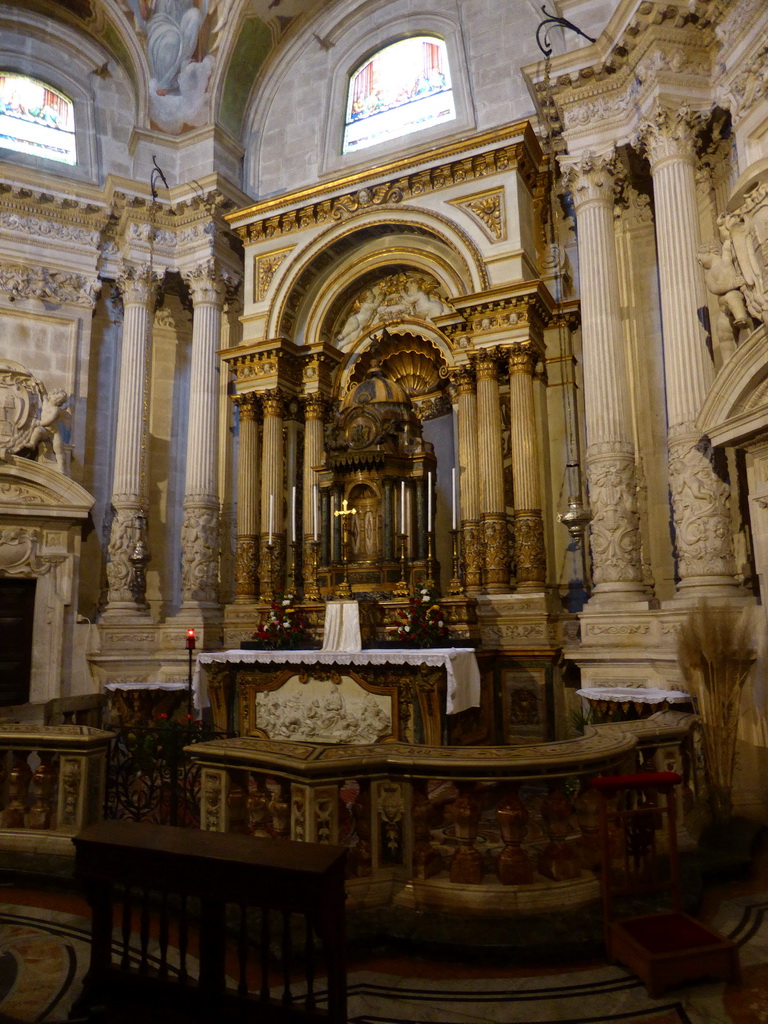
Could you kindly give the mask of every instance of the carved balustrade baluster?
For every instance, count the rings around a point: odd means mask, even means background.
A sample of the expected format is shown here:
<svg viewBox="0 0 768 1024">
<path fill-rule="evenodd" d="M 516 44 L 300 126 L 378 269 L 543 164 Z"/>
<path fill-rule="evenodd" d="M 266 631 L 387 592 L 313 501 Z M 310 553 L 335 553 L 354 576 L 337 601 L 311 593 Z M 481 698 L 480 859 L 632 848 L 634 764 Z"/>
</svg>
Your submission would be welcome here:
<svg viewBox="0 0 768 1024">
<path fill-rule="evenodd" d="M 549 838 L 549 843 L 539 855 L 538 867 L 541 874 L 556 881 L 578 878 L 581 873 L 581 864 L 577 849 L 565 840 L 573 831 L 570 820 L 572 809 L 571 803 L 561 788 L 553 788 L 543 802 L 541 810 L 544 830 Z"/>
<path fill-rule="evenodd" d="M 413 854 L 413 874 L 416 879 L 427 879 L 441 870 L 441 858 L 431 842 L 431 829 L 435 823 L 436 815 L 435 809 L 422 787 L 414 785 L 412 792 L 412 816 L 414 833 Z"/>
<path fill-rule="evenodd" d="M 595 788 L 590 788 L 579 794 L 574 803 L 574 809 L 581 831 L 581 835 L 577 844 L 582 867 L 588 870 L 596 871 L 600 868 L 601 850 L 598 836 L 599 830 L 600 796 Z"/>
<path fill-rule="evenodd" d="M 509 885 L 532 884 L 534 880 L 534 869 L 528 854 L 521 848 L 528 831 L 529 812 L 520 797 L 517 787 L 511 787 L 499 803 L 496 814 L 500 825 L 504 847 L 500 853 L 497 862 L 497 876 L 502 884 Z"/>
<path fill-rule="evenodd" d="M 271 834 L 276 839 L 288 839 L 290 835 L 290 803 L 285 798 L 282 786 L 278 785 L 275 789 L 269 804 L 269 811 L 271 815 L 272 822 L 271 827 Z"/>
<path fill-rule="evenodd" d="M 451 806 L 451 812 L 454 824 L 454 833 L 459 845 L 451 858 L 449 877 L 451 882 L 462 884 L 481 884 L 483 880 L 484 868 L 483 856 L 475 846 L 480 818 L 480 804 L 468 791 L 464 790 Z"/>
<path fill-rule="evenodd" d="M 54 755 L 50 752 L 39 752 L 40 764 L 32 776 L 32 787 L 35 797 L 35 801 L 25 817 L 25 824 L 26 828 L 43 830 L 51 828 L 52 806 L 52 795 L 56 777 L 52 764 Z"/>
<path fill-rule="evenodd" d="M 29 751 L 12 751 L 13 764 L 9 772 L 8 787 L 9 803 L 0 816 L 0 825 L 4 828 L 23 828 L 25 821 L 25 806 L 28 792 L 32 777 L 32 772 L 28 763 Z"/>
<path fill-rule="evenodd" d="M 268 837 L 269 800 L 262 788 L 261 780 L 257 777 L 254 781 L 249 793 L 247 801 L 248 819 L 248 830 L 252 835 L 264 837 Z"/>
<path fill-rule="evenodd" d="M 358 841 L 354 848 L 351 858 L 351 872 L 358 877 L 370 877 L 373 873 L 373 854 L 371 836 L 372 835 L 370 801 L 370 783 L 362 783 L 357 799 L 349 808 L 354 820 L 354 827 L 357 833 Z"/>
<path fill-rule="evenodd" d="M 239 771 L 230 771 L 230 782 L 227 800 L 229 826 L 228 831 L 231 833 L 248 834 L 248 810 L 247 806 L 248 792 L 247 774 Z"/>
</svg>

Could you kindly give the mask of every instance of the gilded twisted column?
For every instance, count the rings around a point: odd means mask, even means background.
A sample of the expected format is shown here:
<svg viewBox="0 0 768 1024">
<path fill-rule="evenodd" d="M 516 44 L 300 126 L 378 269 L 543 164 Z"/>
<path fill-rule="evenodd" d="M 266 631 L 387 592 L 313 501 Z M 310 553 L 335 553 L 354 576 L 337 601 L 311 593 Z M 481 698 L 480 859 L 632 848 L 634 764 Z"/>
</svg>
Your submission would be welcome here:
<svg viewBox="0 0 768 1024">
<path fill-rule="evenodd" d="M 563 161 L 577 216 L 581 299 L 585 416 L 587 438 L 586 467 L 592 521 L 590 531 L 594 591 L 591 603 L 644 600 L 644 594 L 637 496 L 637 482 L 627 367 L 619 297 L 620 293 L 613 220 L 613 189 L 618 168 L 612 151 L 601 155 L 589 153 L 575 161 Z"/>
<path fill-rule="evenodd" d="M 235 397 L 239 413 L 239 436 L 237 478 L 238 495 L 237 502 L 235 589 L 235 601 L 242 602 L 254 601 L 258 593 L 258 552 L 257 543 L 259 518 L 258 513 L 259 477 L 260 461 L 258 457 L 258 402 L 253 392 Z"/>
<path fill-rule="evenodd" d="M 220 347 L 221 315 L 225 296 L 226 282 L 213 261 L 209 259 L 183 274 L 192 294 L 193 308 L 193 327 L 190 378 L 187 457 L 181 540 L 182 572 L 182 599 L 184 603 L 209 606 L 218 604 L 219 564 L 218 423 L 219 388 L 219 362 L 217 352 Z"/>
<path fill-rule="evenodd" d="M 284 526 L 283 509 L 284 485 L 284 395 L 278 388 L 261 393 L 263 416 L 261 497 L 261 553 L 260 564 L 261 594 L 267 599 L 271 599 L 270 586 L 275 593 L 283 589 L 284 551 Z M 270 566 L 268 546 L 271 508 L 273 553 Z"/>
<path fill-rule="evenodd" d="M 637 135 L 649 159 L 653 181 L 662 319 L 668 428 L 669 474 L 679 580 L 678 596 L 692 597 L 714 592 L 731 593 L 736 585 L 729 506 L 731 489 L 715 463 L 710 441 L 697 430 L 694 422 L 715 375 L 698 312 L 707 305 L 702 274 L 696 258 L 700 242 L 695 186 L 696 134 L 704 119 L 686 108 L 670 111 L 659 105 Z"/>
<path fill-rule="evenodd" d="M 479 512 L 480 508 L 477 451 L 477 407 L 476 384 L 474 373 L 469 367 L 463 367 L 453 372 L 452 381 L 457 396 L 457 416 L 459 459 L 458 477 L 460 520 L 462 535 L 462 547 L 465 576 L 465 588 L 469 594 L 481 590 L 483 565 L 479 526 Z"/>
<path fill-rule="evenodd" d="M 149 364 L 150 324 L 158 278 L 149 265 L 125 264 L 118 279 L 124 309 L 112 496 L 114 514 L 108 547 L 107 578 L 108 584 L 107 613 L 148 615 L 144 569 L 148 557 L 147 538 L 147 484 L 146 480 L 147 398 Z"/>
<path fill-rule="evenodd" d="M 484 564 L 483 579 L 485 591 L 489 593 L 506 593 L 509 589 L 509 549 L 503 478 L 503 457 L 501 435 L 502 428 L 498 374 L 498 353 L 495 349 L 478 352 L 474 361 L 477 386 L 477 448 L 481 488 L 481 535 L 484 548 Z"/>
<path fill-rule="evenodd" d="M 541 506 L 541 491 L 538 466 L 539 454 L 534 402 L 533 377 L 538 355 L 528 342 L 511 348 L 508 355 L 510 387 L 511 434 L 510 439 L 514 501 L 515 575 L 518 590 L 542 590 L 546 581 L 546 557 Z"/>
</svg>

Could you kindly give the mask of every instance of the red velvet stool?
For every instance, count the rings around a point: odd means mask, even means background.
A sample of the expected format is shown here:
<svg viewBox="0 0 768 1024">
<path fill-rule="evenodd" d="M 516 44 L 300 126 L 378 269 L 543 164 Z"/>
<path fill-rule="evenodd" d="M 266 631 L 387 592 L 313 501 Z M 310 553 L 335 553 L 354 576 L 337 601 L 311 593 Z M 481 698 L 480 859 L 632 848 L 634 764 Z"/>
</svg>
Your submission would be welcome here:
<svg viewBox="0 0 768 1024">
<path fill-rule="evenodd" d="M 649 996 L 656 999 L 671 986 L 707 977 L 738 981 L 741 974 L 736 944 L 682 911 L 677 847 L 675 787 L 683 780 L 677 773 L 662 772 L 594 778 L 591 785 L 600 793 L 601 882 L 606 950 L 609 959 L 623 963 L 644 982 Z M 617 898 L 665 891 L 669 893 L 671 911 L 613 920 Z M 659 837 L 666 834 L 666 850 L 659 848 Z"/>
</svg>

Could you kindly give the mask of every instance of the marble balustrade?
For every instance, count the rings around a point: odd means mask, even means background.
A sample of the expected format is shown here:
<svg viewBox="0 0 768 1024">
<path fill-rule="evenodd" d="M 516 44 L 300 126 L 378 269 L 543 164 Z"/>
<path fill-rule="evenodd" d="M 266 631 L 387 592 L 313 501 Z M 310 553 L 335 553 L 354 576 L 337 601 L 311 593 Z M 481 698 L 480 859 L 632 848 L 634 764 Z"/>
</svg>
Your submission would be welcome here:
<svg viewBox="0 0 768 1024">
<path fill-rule="evenodd" d="M 598 900 L 598 799 L 589 781 L 597 775 L 649 769 L 677 770 L 686 778 L 681 799 L 689 808 L 697 789 L 689 750 L 691 715 L 668 711 L 639 722 L 587 727 L 584 736 L 570 741 L 512 747 L 434 748 L 398 743 L 333 747 L 241 738 L 197 744 L 186 749 L 201 765 L 201 827 L 207 830 L 348 846 L 349 905 L 372 906 L 398 905 L 417 908 L 478 913 L 544 912 Z"/>
<path fill-rule="evenodd" d="M 74 857 L 71 837 L 88 825 L 101 820 L 103 816 L 108 750 L 113 733 L 82 725 L 35 726 L 20 724 L 2 724 L 0 729 L 0 857 L 5 853 Z"/>
</svg>

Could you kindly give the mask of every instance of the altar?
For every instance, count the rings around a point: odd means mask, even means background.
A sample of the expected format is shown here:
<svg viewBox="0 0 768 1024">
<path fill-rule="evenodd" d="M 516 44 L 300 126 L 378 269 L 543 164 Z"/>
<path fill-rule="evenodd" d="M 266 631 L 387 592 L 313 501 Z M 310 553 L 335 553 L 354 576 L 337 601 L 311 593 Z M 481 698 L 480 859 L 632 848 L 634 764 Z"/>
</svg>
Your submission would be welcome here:
<svg viewBox="0 0 768 1024">
<path fill-rule="evenodd" d="M 401 741 L 436 746 L 446 745 L 447 717 L 480 705 L 480 672 L 474 651 L 462 648 L 445 649 L 336 651 L 294 650 L 272 651 L 233 650 L 201 653 L 196 662 L 194 686 L 202 707 L 210 705 L 215 727 L 220 731 L 277 740 L 323 743 L 364 744 Z"/>
</svg>

